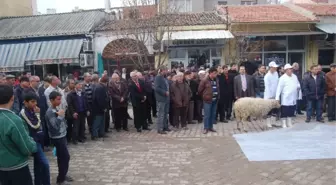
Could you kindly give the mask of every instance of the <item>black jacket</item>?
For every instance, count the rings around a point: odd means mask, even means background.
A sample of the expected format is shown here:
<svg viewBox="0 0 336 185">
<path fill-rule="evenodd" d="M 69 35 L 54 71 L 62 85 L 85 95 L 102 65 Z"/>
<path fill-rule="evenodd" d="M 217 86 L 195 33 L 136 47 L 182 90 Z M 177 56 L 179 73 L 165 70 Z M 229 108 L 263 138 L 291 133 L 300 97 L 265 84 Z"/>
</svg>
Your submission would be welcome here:
<svg viewBox="0 0 336 185">
<path fill-rule="evenodd" d="M 320 100 L 324 98 L 325 88 L 325 82 L 324 78 L 320 75 L 317 75 L 316 79 L 316 83 L 315 80 L 312 76 L 313 75 L 308 75 L 303 81 L 303 93 L 309 101 L 310 100 Z"/>
<path fill-rule="evenodd" d="M 190 101 L 195 101 L 197 98 L 198 89 L 198 85 L 196 81 L 195 80 L 191 80 L 186 82 L 188 84 L 192 94 L 190 98 Z"/>
<path fill-rule="evenodd" d="M 261 93 L 265 91 L 265 84 L 264 79 L 265 75 L 263 75 L 258 72 L 257 72 L 253 74 L 255 85 L 255 92 L 257 93 Z"/>
<path fill-rule="evenodd" d="M 233 93 L 234 85 L 234 77 L 237 76 L 233 73 L 228 73 L 228 78 L 227 80 L 224 74 L 221 74 L 217 76 L 219 84 L 220 94 L 221 100 L 227 99 L 232 100 L 233 100 L 234 96 L 234 91 Z"/>
<path fill-rule="evenodd" d="M 70 117 L 71 115 L 71 119 L 74 113 L 79 113 L 80 111 L 80 109 L 78 99 L 79 97 L 76 91 L 71 91 L 67 96 L 67 102 L 68 106 L 67 110 L 69 114 Z M 81 111 L 86 113 L 89 109 L 86 96 L 85 97 L 85 92 L 82 91 L 81 94 L 80 98 L 82 98 L 83 102 L 83 109 L 85 110 Z"/>
<path fill-rule="evenodd" d="M 105 111 L 106 110 L 108 109 L 108 105 L 109 103 L 107 93 L 107 87 L 104 85 L 100 83 L 93 85 L 92 109 L 92 114 L 95 115 L 103 115 Z"/>
<path fill-rule="evenodd" d="M 143 81 L 139 80 L 138 79 L 139 86 L 140 84 L 140 89 L 137 87 L 133 80 L 131 80 L 129 85 L 130 99 L 131 97 L 132 106 L 135 107 L 141 106 L 143 103 L 144 97 L 146 96 L 145 86 Z"/>
</svg>

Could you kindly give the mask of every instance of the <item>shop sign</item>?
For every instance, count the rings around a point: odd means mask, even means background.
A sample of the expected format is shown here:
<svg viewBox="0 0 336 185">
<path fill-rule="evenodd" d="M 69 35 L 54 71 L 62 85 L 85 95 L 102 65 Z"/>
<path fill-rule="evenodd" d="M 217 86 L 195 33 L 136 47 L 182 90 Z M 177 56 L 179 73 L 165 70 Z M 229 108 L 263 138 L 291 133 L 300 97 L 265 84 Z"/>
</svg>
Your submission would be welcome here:
<svg viewBox="0 0 336 185">
<path fill-rule="evenodd" d="M 174 46 L 178 46 L 195 45 L 211 45 L 224 44 L 224 42 L 220 42 L 219 40 L 215 39 L 202 39 L 198 40 L 173 40 L 171 45 Z"/>
<path fill-rule="evenodd" d="M 2 73 L 9 72 L 8 68 L 4 67 L 6 68 L 0 68 L 0 72 Z"/>
<path fill-rule="evenodd" d="M 30 65 L 41 65 L 56 64 L 64 64 L 79 63 L 79 59 L 46 59 L 44 60 L 38 60 L 30 62 Z"/>
<path fill-rule="evenodd" d="M 267 58 L 265 58 L 265 63 L 268 64 L 273 61 L 277 63 L 275 64 L 281 65 L 279 66 L 283 66 L 285 63 L 285 59 L 283 58 L 281 58 L 276 55 L 276 56 L 271 57 Z"/>
</svg>

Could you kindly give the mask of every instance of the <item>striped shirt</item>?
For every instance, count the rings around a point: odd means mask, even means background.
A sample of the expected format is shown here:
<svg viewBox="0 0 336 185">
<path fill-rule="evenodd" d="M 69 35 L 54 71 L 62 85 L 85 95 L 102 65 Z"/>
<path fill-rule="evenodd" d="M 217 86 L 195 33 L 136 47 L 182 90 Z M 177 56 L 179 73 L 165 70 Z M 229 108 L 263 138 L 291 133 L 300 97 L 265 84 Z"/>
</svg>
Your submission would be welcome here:
<svg viewBox="0 0 336 185">
<path fill-rule="evenodd" d="M 84 89 L 87 99 L 88 103 L 91 104 L 92 104 L 93 100 L 92 102 L 93 96 L 93 94 L 92 85 L 89 83 L 84 85 Z"/>
<path fill-rule="evenodd" d="M 217 82 L 218 81 L 214 80 L 209 81 L 211 82 L 213 95 L 212 100 L 215 101 L 217 100 L 218 96 Z"/>
</svg>

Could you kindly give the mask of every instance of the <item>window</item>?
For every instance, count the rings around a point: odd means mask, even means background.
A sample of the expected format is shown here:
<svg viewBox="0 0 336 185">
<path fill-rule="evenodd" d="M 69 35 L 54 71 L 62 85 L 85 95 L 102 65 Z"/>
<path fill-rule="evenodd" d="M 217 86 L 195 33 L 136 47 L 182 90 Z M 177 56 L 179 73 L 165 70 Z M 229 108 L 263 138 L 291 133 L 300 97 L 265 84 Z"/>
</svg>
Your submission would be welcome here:
<svg viewBox="0 0 336 185">
<path fill-rule="evenodd" d="M 322 66 L 324 65 L 329 67 L 330 64 L 333 63 L 334 59 L 335 51 L 334 49 L 320 49 L 318 52 L 318 64 L 322 65 Z"/>
<path fill-rule="evenodd" d="M 265 53 L 264 56 L 265 58 L 264 63 L 267 67 L 268 65 L 271 61 L 275 61 L 278 65 L 282 65 L 282 66 L 286 64 L 286 53 Z"/>
<path fill-rule="evenodd" d="M 241 5 L 254 5 L 258 3 L 255 1 L 249 1 L 243 0 L 245 1 L 241 1 Z"/>
<path fill-rule="evenodd" d="M 270 37 L 265 37 L 264 46 L 264 50 L 267 51 L 286 51 L 287 45 L 287 41 L 286 36 L 268 36 Z"/>
<path fill-rule="evenodd" d="M 245 37 L 243 41 L 246 45 L 243 47 L 245 47 L 247 52 L 260 52 L 262 51 L 263 43 L 263 37 Z"/>
<path fill-rule="evenodd" d="M 304 49 L 305 41 L 304 36 L 288 36 L 288 50 L 302 50 Z"/>
<path fill-rule="evenodd" d="M 172 9 L 172 12 L 178 11 L 179 12 L 191 12 L 192 10 L 192 4 L 191 0 L 170 0 L 169 2 L 170 6 L 169 4 L 169 9 Z"/>
<path fill-rule="evenodd" d="M 177 58 L 185 58 L 186 54 L 186 50 L 180 49 L 172 49 L 174 50 L 170 50 L 169 53 L 169 57 L 170 59 Z"/>
<path fill-rule="evenodd" d="M 211 57 L 222 57 L 221 50 L 220 48 L 213 48 L 215 49 L 211 49 Z"/>
<path fill-rule="evenodd" d="M 218 5 L 227 5 L 227 1 L 218 1 Z"/>
</svg>

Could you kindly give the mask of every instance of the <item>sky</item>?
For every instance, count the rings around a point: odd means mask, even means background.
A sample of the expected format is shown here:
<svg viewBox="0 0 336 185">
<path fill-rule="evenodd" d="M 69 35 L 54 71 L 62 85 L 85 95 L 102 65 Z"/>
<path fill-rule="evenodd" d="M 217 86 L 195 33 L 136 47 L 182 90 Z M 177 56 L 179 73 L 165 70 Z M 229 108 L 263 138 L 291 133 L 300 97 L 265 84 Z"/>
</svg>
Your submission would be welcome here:
<svg viewBox="0 0 336 185">
<path fill-rule="evenodd" d="M 56 13 L 70 12 L 77 6 L 81 9 L 89 9 L 104 8 L 104 0 L 37 0 L 37 6 L 38 12 L 41 12 L 42 14 L 46 13 L 46 9 L 51 8 L 56 9 Z M 122 5 L 121 0 L 110 0 L 111 4 L 111 7 L 117 7 Z"/>
</svg>

